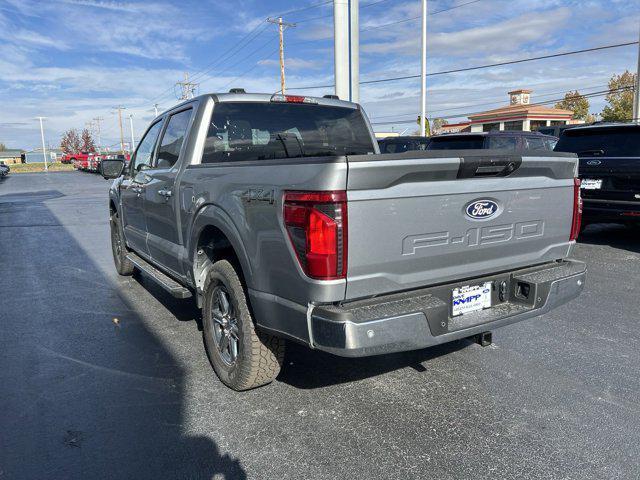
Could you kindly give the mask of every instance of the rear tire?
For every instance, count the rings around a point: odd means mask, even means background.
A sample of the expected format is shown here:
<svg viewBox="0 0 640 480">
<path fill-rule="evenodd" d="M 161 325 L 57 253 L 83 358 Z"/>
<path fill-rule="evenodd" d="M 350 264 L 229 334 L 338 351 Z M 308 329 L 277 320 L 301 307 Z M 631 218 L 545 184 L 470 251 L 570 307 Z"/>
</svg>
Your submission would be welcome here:
<svg viewBox="0 0 640 480">
<path fill-rule="evenodd" d="M 211 267 L 205 288 L 202 316 L 203 320 L 203 334 L 207 353 L 215 373 L 224 384 L 236 391 L 249 390 L 272 382 L 279 373 L 283 362 L 285 349 L 285 340 L 281 338 L 256 330 L 251 313 L 248 307 L 242 282 L 234 266 L 228 260 L 219 260 Z"/>
<path fill-rule="evenodd" d="M 115 212 L 110 215 L 111 240 L 112 250 L 116 271 L 123 276 L 131 276 L 134 270 L 134 265 L 127 257 L 127 249 L 123 234 L 120 220 L 118 214 Z"/>
</svg>

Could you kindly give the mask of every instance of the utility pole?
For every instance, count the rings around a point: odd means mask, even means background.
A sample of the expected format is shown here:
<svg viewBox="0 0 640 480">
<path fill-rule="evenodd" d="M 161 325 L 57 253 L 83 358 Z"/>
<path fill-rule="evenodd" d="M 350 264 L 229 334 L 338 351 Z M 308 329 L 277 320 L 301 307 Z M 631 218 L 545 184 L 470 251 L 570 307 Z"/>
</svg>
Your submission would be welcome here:
<svg viewBox="0 0 640 480">
<path fill-rule="evenodd" d="M 130 131 L 131 135 L 131 141 L 130 154 L 131 152 L 132 154 L 135 149 L 134 130 L 133 129 L 133 119 L 132 121 L 133 115 L 131 114 L 129 114 Z"/>
<path fill-rule="evenodd" d="M 158 114 L 158 104 L 156 103 L 154 105 L 154 109 L 155 115 L 157 118 Z"/>
<path fill-rule="evenodd" d="M 116 106 L 118 107 L 114 107 L 118 112 L 118 116 L 120 132 L 120 138 L 121 152 L 124 153 L 124 135 L 122 121 L 122 110 L 126 108 L 122 106 Z"/>
<path fill-rule="evenodd" d="M 175 86 L 180 86 L 181 92 L 180 100 L 186 100 L 194 98 L 194 93 L 199 84 L 195 83 L 189 81 L 189 76 L 188 72 L 184 72 L 184 80 L 181 82 L 176 82 Z"/>
<path fill-rule="evenodd" d="M 47 117 L 43 117 L 41 116 L 35 118 L 39 119 L 41 135 L 41 139 L 43 152 L 43 155 L 45 167 L 44 166 L 45 171 L 48 171 L 48 168 L 47 155 L 44 137 L 43 124 L 43 120 Z"/>
<path fill-rule="evenodd" d="M 637 66 L 636 79 L 634 87 L 633 117 L 633 122 L 638 122 L 640 115 L 640 41 L 638 47 L 638 62 Z M 639 41 L 640 39 L 640 33 L 639 35 Z"/>
<path fill-rule="evenodd" d="M 266 19 L 270 23 L 278 25 L 279 41 L 279 61 L 280 65 L 281 87 L 281 92 L 284 96 L 286 88 L 285 74 L 284 53 L 284 35 L 283 35 L 285 27 L 296 27 L 296 23 L 289 23 L 283 22 L 282 16 L 275 19 Z"/>
<path fill-rule="evenodd" d="M 359 0 L 334 0 L 334 50 L 335 94 L 341 99 L 355 102 L 359 102 Z"/>
<path fill-rule="evenodd" d="M 101 122 L 105 119 L 102 117 L 95 117 L 93 120 L 95 121 L 97 138 L 98 142 L 98 153 L 101 153 Z"/>
<path fill-rule="evenodd" d="M 420 136 L 427 136 L 427 122 L 428 120 L 426 116 L 426 58 L 427 54 L 426 49 L 427 41 L 426 43 L 427 27 L 427 0 L 422 0 L 422 36 L 421 43 L 422 41 L 421 54 L 421 116 L 420 127 L 421 129 Z"/>
</svg>

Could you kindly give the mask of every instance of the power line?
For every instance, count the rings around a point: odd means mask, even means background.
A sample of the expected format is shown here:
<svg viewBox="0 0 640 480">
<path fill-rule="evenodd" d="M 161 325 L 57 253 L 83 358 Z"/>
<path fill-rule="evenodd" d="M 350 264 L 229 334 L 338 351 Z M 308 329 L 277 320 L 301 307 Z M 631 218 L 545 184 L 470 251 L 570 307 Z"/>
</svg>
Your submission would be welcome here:
<svg viewBox="0 0 640 480">
<path fill-rule="evenodd" d="M 476 107 L 491 106 L 501 102 L 504 98 L 504 96 L 498 97 L 493 97 L 496 99 L 490 102 L 473 104 L 456 107 L 447 108 L 440 110 L 434 110 L 430 112 L 429 116 L 435 116 L 435 113 L 444 113 L 459 110 L 465 110 L 471 107 Z M 409 112 L 390 114 L 392 115 L 372 116 L 371 119 L 374 120 L 385 118 L 395 118 L 399 116 L 410 115 L 414 115 L 414 111 Z M 557 91 L 553 92 L 536 94 L 536 98 L 558 95 L 568 92 L 564 90 L 562 91 Z M 608 87 L 608 85 L 600 85 L 580 88 L 581 91 L 599 88 Z"/>
<path fill-rule="evenodd" d="M 250 31 L 246 34 L 236 43 L 207 65 L 201 70 L 194 73 L 192 79 L 197 79 L 202 75 L 209 72 L 219 64 L 222 60 L 227 58 L 234 50 L 238 51 L 247 45 L 268 27 L 265 23 L 260 22 Z M 159 99 L 163 98 L 174 91 L 175 85 L 168 88 L 156 96 L 151 98 L 148 102 L 154 102 Z M 261 27 L 263 29 L 251 38 L 249 38 Z M 147 101 L 136 106 L 142 106 L 148 103 Z"/>
<path fill-rule="evenodd" d="M 604 90 L 583 95 L 582 96 L 586 98 L 593 98 L 607 95 L 611 93 L 628 91 L 629 90 L 633 90 L 633 86 L 620 87 L 620 88 Z M 372 122 L 371 125 L 382 125 L 410 123 L 416 122 L 415 121 L 416 116 L 414 115 L 413 119 L 396 119 L 395 121 L 377 122 Z M 464 117 L 468 117 L 486 112 L 470 112 L 468 113 L 451 115 L 447 116 L 439 116 L 438 118 L 446 119 Z M 526 106 L 542 106 L 562 101 L 565 97 L 529 104 Z"/>
<path fill-rule="evenodd" d="M 329 13 L 331 14 L 326 14 L 314 17 L 306 18 L 299 20 L 296 21 L 296 23 L 305 23 L 322 19 L 327 18 L 333 16 L 333 13 Z M 360 4 L 360 9 L 371 7 L 384 2 L 391 1 L 389 0 L 379 0 L 371 2 L 361 5 Z M 473 0 L 476 1 L 481 1 L 479 0 Z"/>
<path fill-rule="evenodd" d="M 201 78 L 206 75 L 219 66 L 222 62 L 227 60 L 244 48 L 246 47 L 264 32 L 269 27 L 265 20 L 260 24 L 255 28 L 262 27 L 256 31 L 250 38 L 246 37 L 236 44 L 216 60 L 210 63 L 209 66 L 204 69 L 195 75 L 193 76 L 196 78 Z"/>
<path fill-rule="evenodd" d="M 291 14 L 316 8 L 321 7 L 328 4 L 333 3 L 334 0 L 327 0 L 322 2 L 297 9 L 292 10 L 280 13 L 276 16 L 282 16 L 289 15 Z"/>
<path fill-rule="evenodd" d="M 245 35 L 236 43 L 207 65 L 201 70 L 195 72 L 192 76 L 192 81 L 201 78 L 208 73 L 214 68 L 218 66 L 222 61 L 228 59 L 232 53 L 237 53 L 258 37 L 268 26 L 262 22 L 260 22 L 250 31 Z M 325 1 L 279 14 L 282 16 L 321 7 L 333 2 L 333 0 L 325 0 Z M 170 87 L 151 100 L 154 101 L 165 96 L 172 91 L 175 87 Z M 263 27 L 260 31 L 256 31 L 262 27 Z"/>
<path fill-rule="evenodd" d="M 373 30 L 389 26 L 412 21 L 423 18 L 421 16 L 417 16 L 384 24 L 361 28 L 361 32 Z M 473 0 L 455 6 L 433 12 L 427 14 L 430 16 L 453 10 L 459 8 L 482 1 L 483 0 Z"/>
<path fill-rule="evenodd" d="M 638 41 L 629 42 L 602 46 L 578 50 L 528 58 L 482 65 L 457 69 L 428 73 L 427 76 L 435 76 L 477 70 L 515 64 L 523 63 L 527 62 L 566 56 L 621 47 L 639 44 Z M 420 74 L 379 79 L 375 80 L 361 81 L 360 84 L 374 84 L 395 81 L 419 78 Z M 333 83 L 328 85 L 322 85 L 299 87 L 293 87 L 289 90 L 299 90 L 323 88 L 331 88 L 335 86 Z"/>
<path fill-rule="evenodd" d="M 260 65 L 258 61 L 253 66 L 227 83 L 218 90 L 224 91 L 228 86 L 233 84 L 238 79 L 243 77 L 252 71 Z M 269 58 L 275 55 L 275 54 L 279 52 L 279 47 L 272 52 L 266 57 Z"/>
</svg>

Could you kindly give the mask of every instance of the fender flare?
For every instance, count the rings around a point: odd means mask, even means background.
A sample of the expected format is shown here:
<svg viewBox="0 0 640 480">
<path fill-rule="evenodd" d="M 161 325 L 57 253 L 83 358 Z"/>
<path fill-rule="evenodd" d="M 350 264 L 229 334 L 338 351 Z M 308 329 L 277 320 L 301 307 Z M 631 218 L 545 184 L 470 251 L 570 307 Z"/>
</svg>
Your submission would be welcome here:
<svg viewBox="0 0 640 480">
<path fill-rule="evenodd" d="M 211 226 L 218 228 L 226 237 L 229 241 L 239 261 L 247 287 L 253 286 L 253 273 L 250 261 L 240 234 L 231 217 L 221 208 L 214 204 L 207 204 L 200 207 L 195 213 L 188 237 L 187 253 L 190 270 L 195 273 L 194 269 L 196 262 L 197 251 L 196 251 L 198 239 L 205 228 Z M 194 276 L 194 280 L 198 283 L 198 279 Z"/>
</svg>

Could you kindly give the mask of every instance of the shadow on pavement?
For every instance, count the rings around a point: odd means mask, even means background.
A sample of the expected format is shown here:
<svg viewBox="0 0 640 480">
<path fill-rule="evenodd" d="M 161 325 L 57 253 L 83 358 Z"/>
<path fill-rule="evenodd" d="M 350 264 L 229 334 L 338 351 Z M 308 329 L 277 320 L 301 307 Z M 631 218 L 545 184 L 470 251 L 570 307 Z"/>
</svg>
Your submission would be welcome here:
<svg viewBox="0 0 640 480">
<path fill-rule="evenodd" d="M 581 234 L 578 241 L 581 243 L 597 245 L 607 245 L 616 248 L 623 249 L 640 254 L 640 226 L 637 228 L 631 228 L 623 225 L 613 224 L 589 224 Z"/>
<path fill-rule="evenodd" d="M 21 204 L 6 208 L 2 213 L 4 226 L 0 228 L 0 245 L 11 245 L 11 253 L 0 256 L 0 290 L 2 297 L 0 318 L 0 478 L 40 479 L 45 478 L 83 479 L 114 478 L 205 478 L 244 479 L 246 475 L 238 459 L 223 453 L 209 437 L 184 435 L 183 431 L 185 408 L 185 370 L 163 343 L 147 326 L 138 306 L 130 304 L 120 290 L 119 280 L 107 273 L 106 265 L 97 265 L 91 258 L 106 258 L 107 253 L 89 256 L 86 252 L 109 247 L 106 223 L 90 228 L 66 225 L 82 219 L 75 209 L 55 206 L 55 213 L 41 200 L 55 198 L 49 191 L 20 195 Z M 6 201 L 13 203 L 16 194 L 6 196 Z M 41 245 L 56 246 L 43 252 Z M 0 206 L 8 207 L 0 197 Z"/>
<path fill-rule="evenodd" d="M 187 299 L 179 299 L 171 296 L 151 278 L 147 278 L 144 274 L 136 270 L 132 277 L 142 286 L 160 303 L 175 316 L 177 320 L 184 322 L 195 321 L 199 331 L 202 331 L 202 319 L 200 310 L 197 307 L 195 300 L 191 298 Z"/>
<path fill-rule="evenodd" d="M 411 367 L 420 373 L 429 371 L 429 364 L 423 366 L 423 362 L 427 362 L 442 355 L 446 355 L 473 344 L 468 340 L 461 340 L 421 350 L 368 357 L 360 358 L 350 358 L 340 357 L 316 350 L 311 350 L 305 346 L 288 342 L 284 368 L 277 380 L 302 389 L 312 389 L 361 380 L 381 375 L 396 370 Z"/>
</svg>

